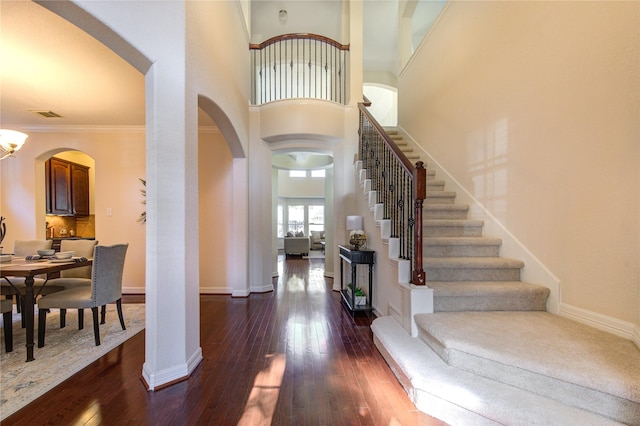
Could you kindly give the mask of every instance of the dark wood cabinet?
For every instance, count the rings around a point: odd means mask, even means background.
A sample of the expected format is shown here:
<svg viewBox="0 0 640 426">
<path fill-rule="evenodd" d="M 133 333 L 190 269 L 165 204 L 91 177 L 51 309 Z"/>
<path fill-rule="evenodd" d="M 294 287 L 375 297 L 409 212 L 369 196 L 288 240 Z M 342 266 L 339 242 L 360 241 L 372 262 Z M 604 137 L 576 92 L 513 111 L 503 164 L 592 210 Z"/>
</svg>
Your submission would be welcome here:
<svg viewBox="0 0 640 426">
<path fill-rule="evenodd" d="M 85 166 L 75 164 L 71 164 L 71 177 L 72 199 L 73 211 L 75 216 L 89 216 L 90 212 L 89 189 L 89 168 Z"/>
<path fill-rule="evenodd" d="M 47 214 L 51 214 L 63 216 L 87 216 L 90 214 L 89 199 L 89 167 L 56 158 L 51 158 L 45 164 L 46 188 L 46 200 Z"/>
</svg>

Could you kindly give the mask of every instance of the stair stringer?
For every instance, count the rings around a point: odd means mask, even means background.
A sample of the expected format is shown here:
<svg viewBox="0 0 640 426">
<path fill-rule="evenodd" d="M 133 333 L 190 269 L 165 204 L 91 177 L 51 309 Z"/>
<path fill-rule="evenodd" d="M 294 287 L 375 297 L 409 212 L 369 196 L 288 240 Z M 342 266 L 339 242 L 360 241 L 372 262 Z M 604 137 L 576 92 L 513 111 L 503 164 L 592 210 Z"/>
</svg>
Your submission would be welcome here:
<svg viewBox="0 0 640 426">
<path fill-rule="evenodd" d="M 410 260 L 399 258 L 400 248 L 398 238 L 391 238 L 391 224 L 389 219 L 385 219 L 383 213 L 383 205 L 376 202 L 376 191 L 371 190 L 370 180 L 366 178 L 366 169 L 362 169 L 362 161 L 356 161 L 354 165 L 356 172 L 356 177 L 363 191 L 363 196 L 359 198 L 358 209 L 365 217 L 365 228 L 371 229 L 366 223 L 375 223 L 376 232 L 367 231 L 368 247 L 377 251 L 375 280 L 378 286 L 387 285 L 392 287 L 395 297 L 386 298 L 377 296 L 373 298 L 374 310 L 378 316 L 393 316 L 403 327 L 407 333 L 415 337 L 418 335 L 418 327 L 414 319 L 416 314 L 434 313 L 433 289 L 426 286 L 418 286 L 411 284 L 412 268 Z M 377 248 L 386 246 L 386 250 Z"/>
<path fill-rule="evenodd" d="M 470 205 L 469 218 L 475 218 L 484 220 L 483 233 L 502 239 L 502 244 L 500 250 L 502 257 L 524 260 L 525 266 L 521 270 L 520 281 L 534 283 L 550 288 L 550 294 L 547 301 L 547 311 L 556 314 L 560 313 L 560 280 L 521 242 L 478 200 L 465 188 L 427 151 L 409 134 L 402 127 L 397 128 L 412 144 L 414 149 L 420 151 L 426 158 L 430 168 L 435 170 L 440 179 L 445 180 L 445 185 L 449 190 L 457 193 L 456 202 Z"/>
</svg>

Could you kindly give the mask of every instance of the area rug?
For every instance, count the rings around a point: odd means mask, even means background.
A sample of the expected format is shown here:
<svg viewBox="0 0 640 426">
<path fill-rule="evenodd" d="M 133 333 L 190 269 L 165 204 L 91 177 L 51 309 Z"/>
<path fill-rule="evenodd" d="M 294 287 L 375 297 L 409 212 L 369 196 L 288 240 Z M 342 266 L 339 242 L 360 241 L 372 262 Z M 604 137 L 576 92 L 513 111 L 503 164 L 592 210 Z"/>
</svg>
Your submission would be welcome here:
<svg viewBox="0 0 640 426">
<path fill-rule="evenodd" d="M 321 251 L 311 250 L 308 254 L 307 256 L 304 256 L 301 258 L 306 259 L 316 259 L 316 258 L 320 259 L 324 259 L 325 257 L 324 253 Z"/>
<path fill-rule="evenodd" d="M 115 305 L 107 305 L 106 324 L 100 325 L 101 337 L 101 346 L 95 346 L 93 331 L 93 323 L 90 310 L 85 310 L 84 329 L 78 331 L 77 310 L 68 310 L 65 329 L 59 329 L 59 310 L 53 310 L 47 315 L 46 338 L 44 348 L 37 348 L 37 314 L 35 319 L 36 323 L 34 361 L 26 363 L 25 332 L 20 325 L 20 315 L 14 311 L 13 318 L 14 348 L 11 353 L 5 353 L 4 332 L 0 333 L 2 344 L 0 358 L 0 422 L 7 417 L 68 378 L 144 329 L 145 323 L 145 304 L 123 304 L 123 314 L 127 330 L 122 330 L 119 322 Z"/>
</svg>

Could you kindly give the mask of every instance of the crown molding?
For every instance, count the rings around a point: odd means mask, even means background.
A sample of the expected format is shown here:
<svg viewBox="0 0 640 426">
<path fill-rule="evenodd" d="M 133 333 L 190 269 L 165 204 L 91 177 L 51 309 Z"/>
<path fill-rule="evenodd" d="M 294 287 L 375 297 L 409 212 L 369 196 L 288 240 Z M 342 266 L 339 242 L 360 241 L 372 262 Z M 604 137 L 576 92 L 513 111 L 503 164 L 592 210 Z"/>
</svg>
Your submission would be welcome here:
<svg viewBox="0 0 640 426">
<path fill-rule="evenodd" d="M 144 125 L 131 125 L 127 126 L 119 125 L 48 125 L 46 126 L 36 125 L 18 126 L 22 131 L 37 133 L 143 133 L 147 130 Z"/>
<path fill-rule="evenodd" d="M 37 125 L 28 125 L 26 126 L 9 126 L 12 128 L 19 128 L 22 132 L 41 133 L 145 133 L 146 129 L 144 125 L 64 125 L 49 125 L 45 126 Z M 220 133 L 218 126 L 198 126 L 198 132 L 203 133 Z"/>
</svg>

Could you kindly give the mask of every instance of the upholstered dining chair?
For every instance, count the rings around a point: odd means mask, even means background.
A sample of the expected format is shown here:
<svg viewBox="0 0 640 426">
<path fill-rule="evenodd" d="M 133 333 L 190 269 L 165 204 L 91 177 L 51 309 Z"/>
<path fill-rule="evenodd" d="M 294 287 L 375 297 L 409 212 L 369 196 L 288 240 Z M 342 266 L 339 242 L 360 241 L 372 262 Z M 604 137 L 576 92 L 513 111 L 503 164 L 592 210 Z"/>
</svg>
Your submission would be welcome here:
<svg viewBox="0 0 640 426">
<path fill-rule="evenodd" d="M 67 289 L 82 286 L 91 287 L 91 280 L 92 266 L 88 266 L 80 268 L 75 268 L 61 271 L 59 278 L 48 279 L 47 286 L 58 289 Z M 89 259 L 93 258 L 94 249 L 98 242 L 97 240 L 61 240 L 60 251 L 73 251 L 75 257 L 84 257 Z M 64 328 L 66 324 L 65 310 L 61 310 L 60 317 L 60 327 Z M 83 316 L 78 316 L 79 325 L 79 329 L 83 329 Z"/>
<path fill-rule="evenodd" d="M 22 303 L 21 292 L 25 285 L 25 277 L 6 277 L 1 280 L 0 285 L 0 294 L 12 299 L 15 294 L 16 298 L 17 311 L 20 312 Z M 19 257 L 23 257 L 33 255 L 37 255 L 37 250 L 42 250 L 51 249 L 52 240 L 16 240 L 14 244 L 14 256 Z M 39 294 L 42 290 L 47 277 L 36 277 L 34 280 L 34 293 Z"/>
<path fill-rule="evenodd" d="M 6 352 L 11 352 L 13 349 L 13 335 L 12 312 L 13 304 L 12 300 L 8 299 L 0 299 L 0 310 L 3 316 L 3 328 L 4 332 L 5 348 Z"/>
<path fill-rule="evenodd" d="M 121 305 L 123 268 L 128 244 L 118 244 L 110 246 L 102 246 L 98 245 L 94 248 L 92 273 L 90 286 L 79 286 L 67 289 L 41 297 L 38 301 L 38 347 L 43 347 L 45 340 L 46 315 L 48 309 L 79 309 L 78 315 L 81 317 L 85 308 L 91 308 L 93 316 L 93 322 L 95 345 L 100 345 L 100 337 L 98 317 L 98 307 L 115 302 L 122 330 L 126 330 Z M 105 322 L 104 309 L 100 323 Z"/>
<path fill-rule="evenodd" d="M 75 257 L 84 257 L 89 259 L 93 257 L 94 249 L 98 242 L 97 240 L 85 240 L 81 239 L 77 240 L 61 240 L 60 252 L 73 251 Z M 53 279 L 49 280 L 48 285 L 50 284 L 67 288 L 70 287 L 74 287 L 78 285 L 71 280 L 67 282 L 63 281 L 66 279 L 82 278 L 91 280 L 92 266 L 87 266 L 85 267 L 60 271 L 60 278 Z M 79 285 L 84 285 L 86 282 L 80 282 Z"/>
</svg>

